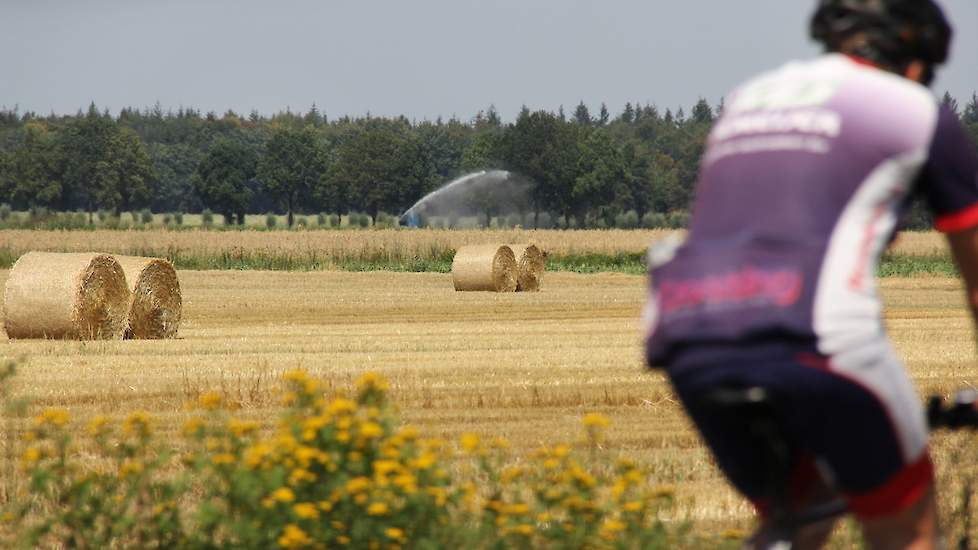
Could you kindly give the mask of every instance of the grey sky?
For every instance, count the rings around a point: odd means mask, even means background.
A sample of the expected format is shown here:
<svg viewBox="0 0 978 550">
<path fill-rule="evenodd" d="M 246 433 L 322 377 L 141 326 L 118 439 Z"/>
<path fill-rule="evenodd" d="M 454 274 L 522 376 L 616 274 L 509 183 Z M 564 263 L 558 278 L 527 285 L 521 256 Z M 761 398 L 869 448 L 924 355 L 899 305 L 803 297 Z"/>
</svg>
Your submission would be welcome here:
<svg viewBox="0 0 978 550">
<path fill-rule="evenodd" d="M 421 119 L 455 115 L 466 120 L 492 103 L 510 120 L 524 103 L 531 108 L 555 109 L 562 103 L 569 112 L 581 99 L 595 110 L 603 100 L 617 114 L 626 101 L 652 102 L 662 107 L 690 106 L 701 95 L 713 103 L 745 77 L 794 57 L 810 57 L 818 52 L 807 38 L 806 22 L 815 0 L 306 0 L 87 0 L 0 0 L 0 105 L 40 112 L 72 113 L 92 101 L 115 112 L 123 106 L 191 106 L 204 110 L 272 113 L 287 108 L 304 112 L 314 102 L 330 116 L 371 113 Z M 978 86 L 978 1 L 944 0 L 958 31 L 954 57 L 934 88 L 948 89 L 963 102 Z"/>
</svg>

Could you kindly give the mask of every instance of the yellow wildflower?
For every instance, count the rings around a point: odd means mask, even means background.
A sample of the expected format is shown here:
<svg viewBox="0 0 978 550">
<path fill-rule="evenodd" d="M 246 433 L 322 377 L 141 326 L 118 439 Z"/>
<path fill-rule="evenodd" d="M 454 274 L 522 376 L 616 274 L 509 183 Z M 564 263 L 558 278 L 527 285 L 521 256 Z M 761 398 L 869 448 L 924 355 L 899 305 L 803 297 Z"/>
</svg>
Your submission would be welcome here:
<svg viewBox="0 0 978 550">
<path fill-rule="evenodd" d="M 327 501 L 320 501 L 318 504 L 318 508 L 323 511 L 328 513 L 329 512 L 333 509 L 333 505 L 331 502 Z"/>
<path fill-rule="evenodd" d="M 344 545 L 344 546 L 349 544 L 351 540 L 349 537 L 342 535 L 338 537 L 337 538 L 337 542 L 342 545 Z"/>
<path fill-rule="evenodd" d="M 360 431 L 359 432 L 360 436 L 369 439 L 374 439 L 383 436 L 384 432 L 382 427 L 378 423 L 368 421 L 363 423 L 360 427 Z"/>
<path fill-rule="evenodd" d="M 279 545 L 284 548 L 295 549 L 304 547 L 312 543 L 312 541 L 306 533 L 301 528 L 294 524 L 288 524 L 285 528 L 283 533 L 278 540 Z"/>
<path fill-rule="evenodd" d="M 319 516 L 319 511 L 314 503 L 299 503 L 294 506 L 293 509 L 298 517 L 302 519 L 317 519 Z"/>
<path fill-rule="evenodd" d="M 621 497 L 627 489 L 627 485 L 625 481 L 619 478 L 614 484 L 611 490 L 611 495 L 617 499 Z"/>
<path fill-rule="evenodd" d="M 418 457 L 410 462 L 411 467 L 417 470 L 426 470 L 432 467 L 436 462 L 436 458 L 431 452 L 424 452 Z"/>
<path fill-rule="evenodd" d="M 591 428 L 591 427 L 602 428 L 607 427 L 610 423 L 609 419 L 605 416 L 601 414 L 597 413 L 591 413 L 584 416 L 582 420 L 584 426 Z"/>
<path fill-rule="evenodd" d="M 622 476 L 625 481 L 632 485 L 637 485 L 643 481 L 643 474 L 638 470 L 630 470 Z"/>
<path fill-rule="evenodd" d="M 623 511 L 628 512 L 640 512 L 644 507 L 642 502 L 638 501 L 631 501 L 625 503 L 622 507 Z"/>
<path fill-rule="evenodd" d="M 290 454 L 298 447 L 298 443 L 291 434 L 283 432 L 284 433 L 279 433 L 275 440 L 276 445 L 279 450 L 285 454 Z"/>
<path fill-rule="evenodd" d="M 620 532 L 626 530 L 626 524 L 618 520 L 608 519 L 603 523 L 602 528 L 601 526 L 602 531 L 614 533 L 615 532 Z"/>
<path fill-rule="evenodd" d="M 290 473 L 289 480 L 289 484 L 293 486 L 299 485 L 301 483 L 306 482 L 310 483 L 315 482 L 317 478 L 316 475 L 302 468 L 297 468 Z"/>
<path fill-rule="evenodd" d="M 234 455 L 230 453 L 221 453 L 213 456 L 212 460 L 215 465 L 230 465 L 234 464 L 236 459 Z"/>
<path fill-rule="evenodd" d="M 430 495 L 435 497 L 435 502 L 436 506 L 444 506 L 447 501 L 447 495 L 445 489 L 441 487 L 429 487 L 425 492 Z M 411 490 L 405 490 L 405 492 L 412 493 L 416 488 L 412 488 Z"/>
<path fill-rule="evenodd" d="M 467 433 L 462 435 L 460 442 L 463 450 L 468 453 L 473 453 L 478 449 L 480 442 L 480 437 L 476 434 L 471 433 Z"/>
<path fill-rule="evenodd" d="M 231 419 L 228 423 L 228 428 L 236 437 L 244 437 L 252 434 L 260 427 L 257 421 L 248 421 L 237 419 Z"/>
<path fill-rule="evenodd" d="M 387 504 L 383 502 L 372 502 L 367 509 L 367 514 L 371 516 L 381 516 L 385 515 L 389 512 L 389 508 Z"/>
<path fill-rule="evenodd" d="M 394 477 L 393 484 L 398 487 L 406 493 L 411 494 L 417 490 L 417 479 L 414 475 L 407 473 Z"/>
<path fill-rule="evenodd" d="M 119 471 L 119 478 L 126 479 L 133 474 L 141 474 L 144 470 L 144 465 L 139 460 L 126 459 L 121 465 Z"/>
<path fill-rule="evenodd" d="M 290 502 L 294 501 L 295 497 L 294 493 L 290 488 L 286 487 L 282 487 L 272 492 L 271 497 L 274 500 L 280 502 Z"/>
<path fill-rule="evenodd" d="M 327 409 L 328 414 L 336 416 L 339 415 L 352 413 L 356 410 L 357 406 L 355 402 L 344 398 L 337 398 L 331 402 Z"/>
<path fill-rule="evenodd" d="M 309 378 L 307 373 L 304 370 L 298 369 L 288 371 L 283 374 L 283 380 L 287 382 L 292 382 L 300 384 L 304 384 Z"/>
<path fill-rule="evenodd" d="M 348 481 L 346 485 L 346 491 L 351 494 L 356 494 L 364 491 L 368 489 L 370 485 L 370 480 L 365 477 L 357 477 Z"/>
<path fill-rule="evenodd" d="M 201 395 L 199 399 L 199 403 L 200 407 L 206 410 L 216 410 L 221 406 L 222 398 L 220 394 L 216 392 L 208 392 Z"/>
<path fill-rule="evenodd" d="M 361 376 L 357 383 L 358 387 L 363 391 L 370 390 L 375 390 L 384 392 L 389 389 L 389 384 L 385 379 L 376 373 L 372 372 L 368 372 Z"/>
<path fill-rule="evenodd" d="M 398 462 L 390 460 L 377 460 L 373 462 L 373 468 L 375 476 L 383 477 L 392 472 L 395 472 L 402 468 Z"/>
<path fill-rule="evenodd" d="M 389 538 L 399 541 L 403 542 L 405 539 L 405 535 L 403 530 L 399 528 L 394 527 L 390 527 L 385 530 L 385 535 Z"/>
<path fill-rule="evenodd" d="M 325 465 L 329 460 L 329 456 L 325 453 L 313 447 L 302 446 L 295 450 L 295 456 L 303 467 L 309 467 L 314 460 Z"/>
<path fill-rule="evenodd" d="M 194 416 L 187 420 L 182 427 L 182 432 L 185 436 L 190 437 L 198 435 L 204 427 L 204 420 L 198 416 Z"/>
<path fill-rule="evenodd" d="M 516 534 L 528 537 L 533 534 L 533 526 L 526 524 L 522 524 L 514 527 L 511 531 Z"/>
<path fill-rule="evenodd" d="M 100 415 L 93 418 L 88 424 L 88 434 L 92 437 L 98 437 L 103 435 L 109 423 L 109 418 Z"/>
<path fill-rule="evenodd" d="M 259 467 L 267 456 L 271 454 L 272 448 L 268 445 L 263 443 L 259 443 L 245 450 L 244 455 L 244 463 L 250 468 L 254 469 Z"/>
<path fill-rule="evenodd" d="M 22 457 L 23 462 L 27 464 L 32 464 L 38 462 L 42 458 L 43 454 L 39 448 L 35 447 L 31 447 L 25 451 Z"/>
<path fill-rule="evenodd" d="M 50 425 L 56 427 L 64 427 L 69 421 L 70 417 L 66 409 L 60 408 L 50 408 L 43 411 L 39 416 L 35 418 L 35 423 L 40 426 Z"/>
</svg>

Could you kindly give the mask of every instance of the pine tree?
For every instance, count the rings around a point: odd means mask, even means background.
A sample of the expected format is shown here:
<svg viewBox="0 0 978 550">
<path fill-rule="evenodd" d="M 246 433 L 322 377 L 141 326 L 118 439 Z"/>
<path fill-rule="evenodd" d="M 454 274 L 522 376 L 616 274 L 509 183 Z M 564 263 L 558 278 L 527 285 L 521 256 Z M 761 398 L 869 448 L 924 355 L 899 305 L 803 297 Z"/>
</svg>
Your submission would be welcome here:
<svg viewBox="0 0 978 550">
<path fill-rule="evenodd" d="M 949 92 L 950 91 L 946 91 L 942 98 L 941 103 L 956 115 L 959 115 L 959 108 L 957 100 L 953 98 Z"/>
<path fill-rule="evenodd" d="M 624 110 L 620 118 L 621 121 L 627 124 L 631 124 L 634 120 L 635 116 L 635 111 L 630 102 L 627 102 L 625 105 Z"/>
<path fill-rule="evenodd" d="M 602 126 L 606 125 L 610 119 L 610 115 L 606 105 L 604 102 L 602 102 L 599 115 L 598 124 Z"/>
<path fill-rule="evenodd" d="M 966 105 L 961 117 L 963 124 L 972 125 L 978 124 L 978 93 L 973 93 L 971 99 L 967 105 Z"/>
<path fill-rule="evenodd" d="M 714 116 L 713 111 L 706 100 L 701 97 L 692 110 L 692 119 L 695 123 L 710 124 L 714 121 Z"/>
<path fill-rule="evenodd" d="M 575 110 L 574 115 L 574 119 L 575 123 L 581 126 L 588 126 L 592 124 L 592 119 L 589 110 L 582 100 Z"/>
</svg>

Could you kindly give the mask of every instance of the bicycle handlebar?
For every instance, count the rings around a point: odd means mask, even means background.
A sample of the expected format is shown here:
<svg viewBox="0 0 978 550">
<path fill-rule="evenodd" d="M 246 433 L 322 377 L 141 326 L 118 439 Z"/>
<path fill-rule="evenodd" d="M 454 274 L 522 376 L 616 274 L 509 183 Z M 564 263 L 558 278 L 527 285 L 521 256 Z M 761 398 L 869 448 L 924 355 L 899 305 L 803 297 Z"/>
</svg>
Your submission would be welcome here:
<svg viewBox="0 0 978 550">
<path fill-rule="evenodd" d="M 978 429 L 978 392 L 974 389 L 962 389 L 957 392 L 949 405 L 945 406 L 945 400 L 939 396 L 932 396 L 929 400 L 927 410 L 927 420 L 931 428 L 943 428 L 954 429 L 971 428 Z"/>
</svg>

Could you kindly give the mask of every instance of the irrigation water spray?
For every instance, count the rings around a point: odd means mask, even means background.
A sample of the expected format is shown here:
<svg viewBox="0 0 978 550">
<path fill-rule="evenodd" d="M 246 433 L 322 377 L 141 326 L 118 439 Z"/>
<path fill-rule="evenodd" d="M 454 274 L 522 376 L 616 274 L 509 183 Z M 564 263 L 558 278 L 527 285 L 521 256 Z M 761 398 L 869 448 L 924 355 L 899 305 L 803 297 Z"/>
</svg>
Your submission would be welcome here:
<svg viewBox="0 0 978 550">
<path fill-rule="evenodd" d="M 479 213 L 491 211 L 501 212 L 507 209 L 518 209 L 527 203 L 531 184 L 523 178 L 520 178 L 508 171 L 500 170 L 483 171 L 485 170 L 464 175 L 455 179 L 423 197 L 401 215 L 401 223 L 410 227 L 419 227 L 421 213 L 443 215 L 452 214 Z"/>
</svg>

